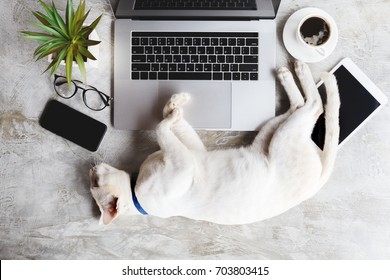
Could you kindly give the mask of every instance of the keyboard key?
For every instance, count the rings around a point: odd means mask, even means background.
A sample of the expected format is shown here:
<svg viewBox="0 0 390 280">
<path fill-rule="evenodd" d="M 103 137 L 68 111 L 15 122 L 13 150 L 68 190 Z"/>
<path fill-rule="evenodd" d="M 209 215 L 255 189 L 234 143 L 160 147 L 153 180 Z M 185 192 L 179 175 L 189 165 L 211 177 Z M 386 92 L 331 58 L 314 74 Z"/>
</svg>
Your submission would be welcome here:
<svg viewBox="0 0 390 280">
<path fill-rule="evenodd" d="M 169 68 L 168 66 L 169 71 L 171 71 L 176 72 L 177 70 L 177 64 L 169 64 Z"/>
<path fill-rule="evenodd" d="M 188 54 L 188 47 L 180 47 L 179 53 L 182 54 Z"/>
<path fill-rule="evenodd" d="M 166 38 L 158 38 L 158 45 L 162 46 L 165 45 L 166 45 Z"/>
<path fill-rule="evenodd" d="M 149 79 L 152 80 L 156 80 L 157 78 L 157 72 L 149 72 Z"/>
<path fill-rule="evenodd" d="M 190 61 L 190 56 L 188 55 L 183 55 L 182 58 L 182 62 L 185 63 L 189 63 Z"/>
<path fill-rule="evenodd" d="M 160 63 L 164 62 L 164 56 L 162 55 L 156 55 L 156 62 Z"/>
<path fill-rule="evenodd" d="M 168 78 L 168 72 L 158 72 L 158 79 L 161 80 L 167 80 Z"/>
<path fill-rule="evenodd" d="M 166 47 L 162 47 L 162 54 L 170 54 L 171 52 L 171 47 L 165 46 Z"/>
<path fill-rule="evenodd" d="M 141 72 L 141 80 L 147 80 L 148 78 L 148 72 Z"/>
<path fill-rule="evenodd" d="M 158 46 L 155 46 L 153 49 L 153 53 L 156 54 L 161 54 L 162 52 L 162 47 Z"/>
<path fill-rule="evenodd" d="M 217 63 L 225 63 L 225 56 L 221 55 L 218 55 L 217 58 Z"/>
<path fill-rule="evenodd" d="M 151 38 L 149 38 L 149 45 L 153 45 L 151 46 L 157 45 L 157 38 L 153 37 Z"/>
<path fill-rule="evenodd" d="M 193 45 L 198 46 L 202 45 L 201 44 L 201 38 L 194 38 L 193 41 Z"/>
<path fill-rule="evenodd" d="M 220 46 L 227 46 L 228 45 L 228 41 L 227 38 L 220 38 Z"/>
<path fill-rule="evenodd" d="M 212 77 L 210 72 L 169 72 L 169 79 L 172 80 L 211 80 L 211 76 Z"/>
<path fill-rule="evenodd" d="M 214 55 L 209 55 L 208 58 L 208 62 L 211 63 L 215 63 L 217 61 L 217 57 Z"/>
<path fill-rule="evenodd" d="M 143 37 L 143 38 L 140 39 L 141 45 L 146 46 L 144 45 L 148 45 L 149 41 L 148 38 Z"/>
<path fill-rule="evenodd" d="M 175 41 L 176 45 L 180 45 L 178 46 L 183 45 L 184 41 L 184 39 L 182 38 L 176 38 Z"/>
<path fill-rule="evenodd" d="M 244 46 L 245 44 L 245 39 L 243 38 L 238 38 L 237 41 L 237 46 Z"/>
<path fill-rule="evenodd" d="M 163 63 L 159 65 L 159 71 L 164 71 L 162 72 L 167 71 L 168 71 L 168 64 Z"/>
<path fill-rule="evenodd" d="M 250 47 L 250 54 L 252 54 L 257 55 L 258 53 L 258 47 Z"/>
<path fill-rule="evenodd" d="M 235 72 L 234 74 L 233 72 L 233 80 L 240 80 L 240 73 L 239 72 Z"/>
<path fill-rule="evenodd" d="M 230 73 L 224 73 L 223 76 L 224 76 L 224 80 L 231 80 L 232 78 L 232 74 Z"/>
<path fill-rule="evenodd" d="M 257 63 L 258 61 L 258 56 L 244 56 L 244 63 Z"/>
<path fill-rule="evenodd" d="M 186 71 L 189 72 L 193 72 L 195 68 L 194 64 L 189 64 L 191 63 L 187 64 L 186 65 Z"/>
<path fill-rule="evenodd" d="M 214 47 L 207 47 L 206 50 L 206 54 L 210 54 L 210 55 L 214 54 Z"/>
<path fill-rule="evenodd" d="M 132 55 L 132 62 L 146 62 L 146 55 Z"/>
<path fill-rule="evenodd" d="M 197 50 L 197 54 L 206 54 L 206 48 L 204 47 L 198 47 Z"/>
<path fill-rule="evenodd" d="M 204 71 L 206 72 L 210 72 L 212 69 L 212 65 L 207 63 L 208 64 L 204 64 Z"/>
<path fill-rule="evenodd" d="M 207 63 L 208 59 L 207 61 L 207 55 L 200 55 L 199 60 L 200 63 Z"/>
<path fill-rule="evenodd" d="M 189 52 L 188 50 L 189 54 L 196 54 L 197 52 L 196 47 L 189 47 Z"/>
<path fill-rule="evenodd" d="M 185 64 L 178 64 L 177 69 L 177 71 L 182 72 L 186 71 L 185 70 Z"/>
<path fill-rule="evenodd" d="M 210 45 L 210 39 L 208 38 L 202 38 L 202 40 L 201 41 L 203 46 L 207 46 Z"/>
<path fill-rule="evenodd" d="M 153 47 L 151 46 L 145 46 L 144 53 L 147 54 L 153 54 Z"/>
<path fill-rule="evenodd" d="M 144 54 L 144 47 L 138 46 L 140 47 L 137 47 L 133 46 L 132 49 L 132 54 Z"/>
<path fill-rule="evenodd" d="M 154 63 L 155 61 L 155 55 L 147 55 L 147 57 L 146 61 L 149 63 Z"/>
<path fill-rule="evenodd" d="M 138 45 L 140 45 L 140 38 L 136 37 L 133 37 L 132 40 L 132 44 L 133 46 Z"/>
<path fill-rule="evenodd" d="M 250 75 L 250 80 L 258 80 L 258 73 L 255 73 L 251 72 Z"/>
<path fill-rule="evenodd" d="M 200 72 L 203 71 L 203 64 L 195 64 L 195 70 L 196 72 Z"/>
<path fill-rule="evenodd" d="M 179 47 L 174 46 L 172 47 L 171 48 L 171 54 L 179 54 Z"/>
<path fill-rule="evenodd" d="M 132 72 L 132 78 L 133 80 L 137 80 L 140 79 L 140 73 L 138 72 Z"/>
<path fill-rule="evenodd" d="M 247 38 L 246 41 L 246 46 L 258 46 L 258 39 L 256 38 Z"/>
<path fill-rule="evenodd" d="M 239 71 L 242 72 L 254 72 L 258 71 L 258 64 L 240 64 L 239 67 Z"/>
<path fill-rule="evenodd" d="M 198 63 L 199 61 L 199 57 L 196 55 L 191 55 L 191 61 L 190 59 L 191 63 Z"/>
<path fill-rule="evenodd" d="M 188 46 L 192 46 L 193 45 L 193 41 L 192 38 L 185 38 L 184 41 L 184 45 Z"/>
<path fill-rule="evenodd" d="M 222 80 L 222 73 L 213 73 L 213 80 Z"/>
<path fill-rule="evenodd" d="M 249 73 L 241 73 L 241 80 L 249 80 Z"/>
<path fill-rule="evenodd" d="M 229 38 L 228 43 L 229 46 L 235 46 L 237 43 L 237 39 L 235 38 Z"/>
<path fill-rule="evenodd" d="M 229 55 L 232 54 L 232 47 L 225 47 L 223 48 L 223 52 L 225 55 Z"/>
<path fill-rule="evenodd" d="M 132 66 L 132 71 L 150 71 L 150 64 L 141 64 L 133 63 Z"/>
</svg>

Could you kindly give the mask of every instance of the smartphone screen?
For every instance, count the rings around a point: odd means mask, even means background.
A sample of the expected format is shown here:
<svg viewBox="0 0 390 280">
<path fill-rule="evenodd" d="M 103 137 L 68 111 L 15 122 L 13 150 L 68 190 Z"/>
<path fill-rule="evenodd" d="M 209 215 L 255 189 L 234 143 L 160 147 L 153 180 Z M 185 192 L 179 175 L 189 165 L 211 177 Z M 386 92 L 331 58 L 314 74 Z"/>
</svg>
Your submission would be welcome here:
<svg viewBox="0 0 390 280">
<path fill-rule="evenodd" d="M 341 104 L 339 114 L 339 123 L 340 127 L 339 144 L 340 144 L 355 130 L 381 105 L 378 101 L 354 76 L 349 70 L 342 65 L 335 70 L 334 74 L 338 84 Z M 322 149 L 324 145 L 325 131 L 325 119 L 323 113 L 319 118 L 314 128 L 312 136 L 313 141 Z M 324 84 L 323 84 L 318 88 L 322 99 L 325 105 L 326 99 L 326 92 Z"/>
<path fill-rule="evenodd" d="M 52 100 L 47 103 L 39 122 L 42 127 L 64 138 L 73 142 L 88 150 L 93 152 L 97 150 L 104 136 L 107 129 L 106 125 L 72 108 L 55 100 Z"/>
</svg>

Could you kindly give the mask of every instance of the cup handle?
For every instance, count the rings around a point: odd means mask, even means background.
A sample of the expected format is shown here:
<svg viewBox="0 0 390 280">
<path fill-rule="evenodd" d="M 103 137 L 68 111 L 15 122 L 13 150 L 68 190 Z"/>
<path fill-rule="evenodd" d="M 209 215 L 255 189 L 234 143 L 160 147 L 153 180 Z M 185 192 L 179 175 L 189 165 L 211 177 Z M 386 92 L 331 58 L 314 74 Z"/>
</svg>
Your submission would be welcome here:
<svg viewBox="0 0 390 280">
<path fill-rule="evenodd" d="M 315 50 L 322 56 L 326 56 L 326 50 L 323 48 L 316 48 Z"/>
</svg>

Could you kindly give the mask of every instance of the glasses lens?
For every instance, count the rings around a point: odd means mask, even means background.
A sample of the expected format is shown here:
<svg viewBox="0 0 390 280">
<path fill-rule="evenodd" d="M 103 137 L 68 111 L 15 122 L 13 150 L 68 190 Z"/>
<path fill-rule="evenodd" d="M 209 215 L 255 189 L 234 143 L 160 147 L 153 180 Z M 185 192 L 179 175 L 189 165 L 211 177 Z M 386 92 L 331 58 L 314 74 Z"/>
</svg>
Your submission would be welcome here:
<svg viewBox="0 0 390 280">
<path fill-rule="evenodd" d="M 85 96 L 84 94 L 85 99 L 85 103 L 90 109 L 95 110 L 101 110 L 105 108 L 106 106 L 103 97 L 98 91 L 91 89 L 85 91 Z"/>
<path fill-rule="evenodd" d="M 74 94 L 76 90 L 75 84 L 72 81 L 69 86 L 65 77 L 58 77 L 55 81 L 54 86 L 57 93 L 59 95 L 64 98 L 71 98 Z"/>
</svg>

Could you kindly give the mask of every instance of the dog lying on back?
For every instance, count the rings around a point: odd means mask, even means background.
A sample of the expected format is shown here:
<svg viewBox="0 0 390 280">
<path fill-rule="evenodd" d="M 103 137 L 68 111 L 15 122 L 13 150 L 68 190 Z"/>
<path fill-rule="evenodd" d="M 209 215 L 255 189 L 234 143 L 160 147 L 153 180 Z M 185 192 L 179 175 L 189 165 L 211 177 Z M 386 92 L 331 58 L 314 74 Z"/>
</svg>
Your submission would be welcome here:
<svg viewBox="0 0 390 280">
<path fill-rule="evenodd" d="M 101 223 L 108 224 L 121 214 L 136 215 L 147 214 L 164 218 L 175 216 L 180 216 L 222 224 L 244 224 L 263 220 L 280 214 L 316 194 L 329 178 L 335 161 L 339 135 L 339 109 L 340 103 L 337 84 L 334 76 L 330 74 L 323 75 L 327 93 L 327 103 L 325 111 L 326 126 L 325 143 L 322 152 L 311 139 L 311 133 L 318 118 L 323 111 L 323 104 L 308 66 L 300 62 L 295 62 L 295 71 L 300 82 L 303 95 L 296 84 L 290 71 L 284 67 L 277 70 L 277 75 L 287 94 L 290 101 L 290 107 L 288 111 L 268 121 L 261 129 L 251 145 L 232 149 L 208 151 L 193 128 L 183 118 L 183 105 L 191 98 L 187 93 L 174 94 L 163 109 L 163 119 L 156 128 L 157 138 L 161 150 L 149 155 L 141 166 L 135 188 L 131 188 L 130 177 L 127 173 L 103 163 L 96 166 L 90 170 L 91 192 L 101 212 Z"/>
</svg>

